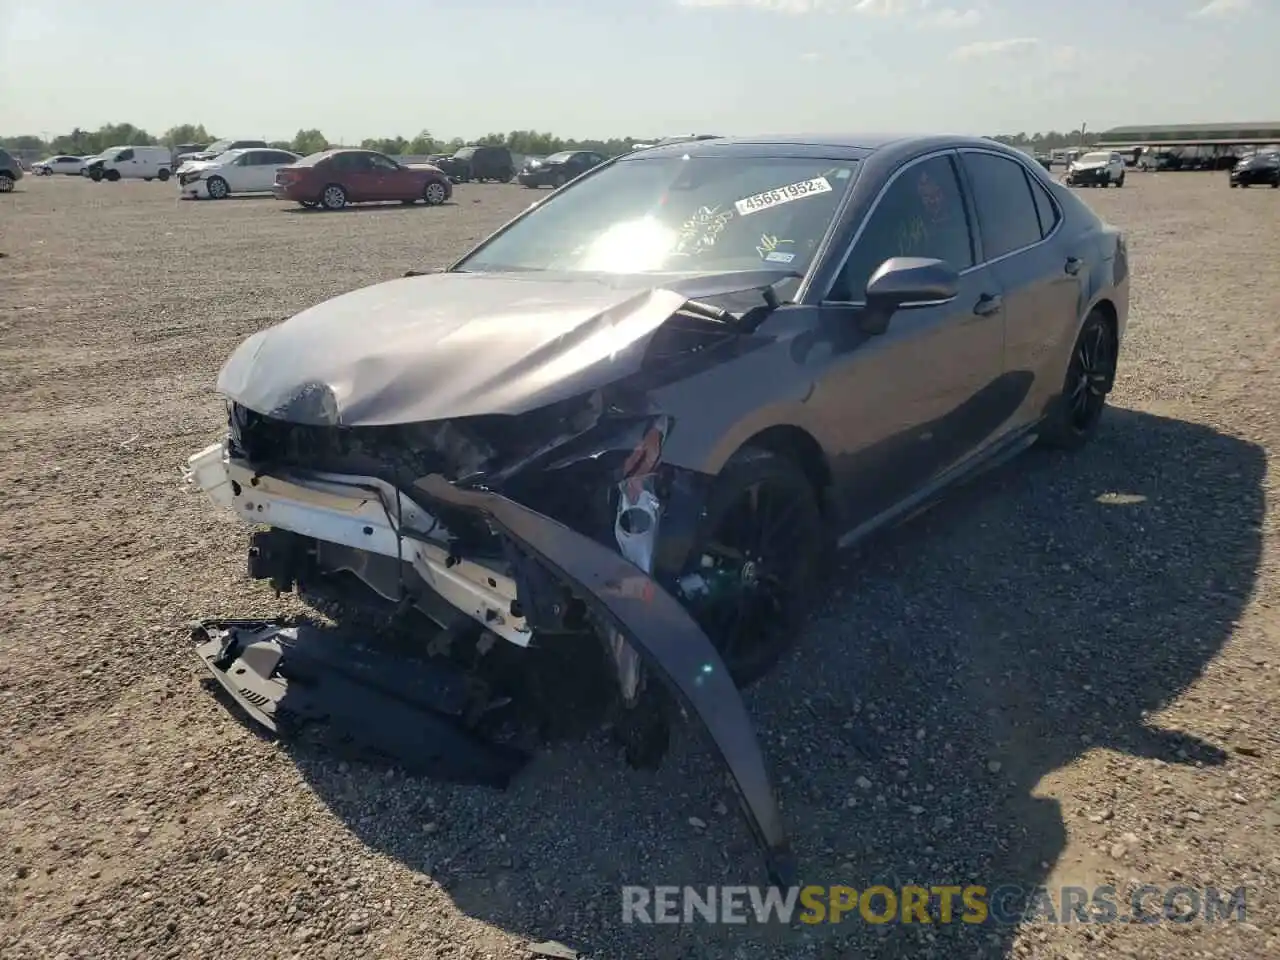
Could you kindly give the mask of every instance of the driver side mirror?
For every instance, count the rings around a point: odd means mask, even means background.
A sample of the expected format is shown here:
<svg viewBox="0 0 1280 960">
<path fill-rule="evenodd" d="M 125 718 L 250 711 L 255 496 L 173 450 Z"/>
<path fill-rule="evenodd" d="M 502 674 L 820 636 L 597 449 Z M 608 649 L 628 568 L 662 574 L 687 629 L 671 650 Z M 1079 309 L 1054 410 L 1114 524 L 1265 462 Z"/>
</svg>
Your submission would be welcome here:
<svg viewBox="0 0 1280 960">
<path fill-rule="evenodd" d="M 943 304 L 954 300 L 958 293 L 959 274 L 950 264 L 940 259 L 909 257 L 895 257 L 887 260 L 875 271 L 867 285 L 865 299 L 866 307 L 860 324 L 865 333 L 879 335 L 884 333 L 893 314 L 900 310 Z"/>
</svg>

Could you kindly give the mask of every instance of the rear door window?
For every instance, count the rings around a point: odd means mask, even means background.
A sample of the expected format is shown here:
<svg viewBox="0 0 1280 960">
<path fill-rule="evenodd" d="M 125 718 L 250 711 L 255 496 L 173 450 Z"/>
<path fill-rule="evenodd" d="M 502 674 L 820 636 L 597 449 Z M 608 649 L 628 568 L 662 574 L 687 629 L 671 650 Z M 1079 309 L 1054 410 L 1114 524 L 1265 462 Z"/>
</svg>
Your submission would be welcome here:
<svg viewBox="0 0 1280 960">
<path fill-rule="evenodd" d="M 1042 239 L 1041 222 L 1026 174 L 1021 164 L 1011 159 L 993 154 L 967 151 L 962 154 L 964 166 L 972 187 L 982 241 L 984 258 L 989 261 L 1032 245 Z"/>
<path fill-rule="evenodd" d="M 1060 218 L 1059 212 L 1042 183 L 1035 177 L 1028 172 L 1026 176 L 1030 186 L 1039 222 L 1041 237 L 1047 237 L 1055 229 Z"/>
</svg>

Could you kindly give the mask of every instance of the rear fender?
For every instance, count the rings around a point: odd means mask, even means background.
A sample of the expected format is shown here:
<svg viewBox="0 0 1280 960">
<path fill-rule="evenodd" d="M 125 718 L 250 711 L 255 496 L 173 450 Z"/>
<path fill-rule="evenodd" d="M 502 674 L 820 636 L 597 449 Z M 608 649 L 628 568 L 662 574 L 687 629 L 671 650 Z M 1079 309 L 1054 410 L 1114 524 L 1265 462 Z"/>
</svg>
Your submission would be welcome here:
<svg viewBox="0 0 1280 960">
<path fill-rule="evenodd" d="M 477 512 L 571 588 L 596 616 L 622 634 L 656 676 L 661 677 L 703 724 L 728 770 L 751 831 L 764 852 L 771 881 L 789 887 L 795 870 L 780 812 L 756 736 L 739 692 L 710 640 L 680 603 L 634 564 L 607 547 L 501 495 L 489 491 L 458 488 L 437 473 L 414 484 L 427 498 Z"/>
</svg>

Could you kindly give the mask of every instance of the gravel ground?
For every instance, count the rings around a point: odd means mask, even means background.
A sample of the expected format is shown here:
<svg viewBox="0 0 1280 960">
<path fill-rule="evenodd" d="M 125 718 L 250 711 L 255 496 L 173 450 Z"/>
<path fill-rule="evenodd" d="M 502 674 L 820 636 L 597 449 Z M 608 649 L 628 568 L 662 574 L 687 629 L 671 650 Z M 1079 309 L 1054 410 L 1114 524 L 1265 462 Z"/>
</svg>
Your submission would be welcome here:
<svg viewBox="0 0 1280 960">
<path fill-rule="evenodd" d="M 1280 956 L 1280 740 L 1277 518 L 1268 454 L 1280 441 L 1280 190 L 1227 191 L 1224 175 L 1133 174 L 1126 188 L 1083 195 L 1130 234 L 1134 268 L 1131 326 L 1114 407 L 1096 444 L 1074 457 L 1034 453 L 849 558 L 793 657 L 748 697 L 778 779 L 806 880 L 864 886 L 870 882 L 1165 885 L 1250 886 L 1246 923 L 978 926 L 624 927 L 617 888 L 622 883 L 758 883 L 760 862 L 701 743 L 683 736 L 661 772 L 631 773 L 601 738 L 544 753 L 508 792 L 450 787 L 256 737 L 201 687 L 183 627 L 192 616 L 277 614 L 289 604 L 243 578 L 244 530 L 180 482 L 184 457 L 221 435 L 221 405 L 210 388 L 219 365 L 240 338 L 334 294 L 449 260 L 532 199 L 515 186 L 460 186 L 453 205 L 306 214 L 269 199 L 180 204 L 171 185 L 28 180 L 0 203 L 0 469 L 7 497 L 0 515 L 0 723 L 0 956 L 21 960 L 134 957 L 525 958 L 531 942 L 554 939 L 593 959 L 1129 956 L 1255 958 Z"/>
</svg>

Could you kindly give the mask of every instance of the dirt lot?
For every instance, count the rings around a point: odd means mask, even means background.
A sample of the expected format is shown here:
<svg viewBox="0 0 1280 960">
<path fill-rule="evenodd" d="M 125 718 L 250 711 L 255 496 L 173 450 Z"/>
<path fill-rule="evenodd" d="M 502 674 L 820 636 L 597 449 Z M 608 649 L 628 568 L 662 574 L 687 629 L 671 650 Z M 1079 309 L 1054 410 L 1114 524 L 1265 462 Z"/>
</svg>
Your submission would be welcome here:
<svg viewBox="0 0 1280 960">
<path fill-rule="evenodd" d="M 324 298 L 419 267 L 440 266 L 532 199 L 516 186 L 461 186 L 453 205 L 306 214 L 268 199 L 179 204 L 170 185 L 26 180 L 0 203 L 0 468 L 7 495 L 0 513 L 0 955 L 9 960 L 136 957 L 519 958 L 532 941 L 556 939 L 595 959 L 1130 956 L 1256 958 L 1280 956 L 1280 632 L 1276 484 L 1268 454 L 1280 444 L 1280 190 L 1227 191 L 1224 175 L 1134 174 L 1126 187 L 1084 196 L 1130 233 L 1135 275 L 1131 321 L 1114 408 L 1096 445 L 1076 456 L 1033 454 L 847 560 L 834 595 L 782 669 L 751 692 L 750 705 L 776 770 L 806 880 L 829 883 L 1117 885 L 1122 902 L 1141 883 L 1250 888 L 1246 922 L 1085 925 L 844 925 L 796 929 L 622 926 L 620 883 L 759 883 L 759 861 L 701 744 L 684 739 L 658 774 L 630 773 L 602 738 L 548 752 L 506 793 L 448 787 L 256 738 L 200 686 L 183 625 L 195 615 L 273 615 L 289 604 L 243 578 L 244 531 L 180 482 L 184 457 L 220 436 L 222 409 L 211 388 L 219 364 L 242 337 Z"/>
</svg>

